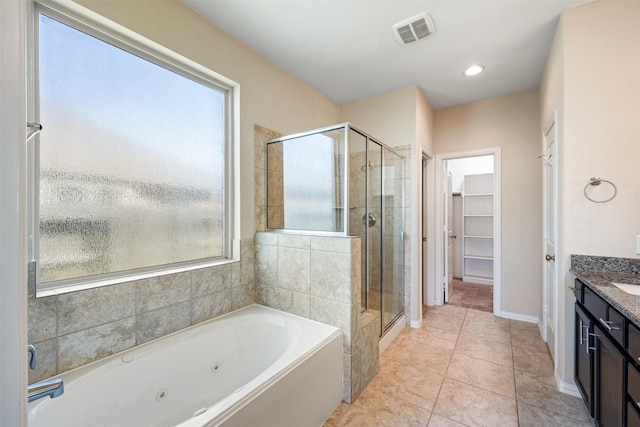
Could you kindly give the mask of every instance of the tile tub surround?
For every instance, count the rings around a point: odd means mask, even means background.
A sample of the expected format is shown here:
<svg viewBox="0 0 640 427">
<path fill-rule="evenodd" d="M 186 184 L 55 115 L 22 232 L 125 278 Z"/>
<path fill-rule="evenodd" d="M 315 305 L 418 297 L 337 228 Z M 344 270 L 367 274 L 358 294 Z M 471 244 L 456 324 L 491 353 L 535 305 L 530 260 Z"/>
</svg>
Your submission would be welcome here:
<svg viewBox="0 0 640 427">
<path fill-rule="evenodd" d="M 274 232 L 258 232 L 255 237 L 256 251 L 255 279 L 256 283 L 256 302 L 265 305 L 338 327 L 343 330 L 343 399 L 348 402 L 355 399 L 378 371 L 379 314 L 371 312 L 360 315 L 361 258 L 360 237 L 335 237 Z"/>
<path fill-rule="evenodd" d="M 241 262 L 234 263 L 81 291 L 36 299 L 34 289 L 29 289 L 28 308 L 28 319 L 29 343 L 35 345 L 38 353 L 38 363 L 35 371 L 29 371 L 29 383 L 35 382 L 105 357 L 162 336 L 251 304 L 255 303 L 254 268 L 254 239 L 244 239 L 241 243 Z"/>
<path fill-rule="evenodd" d="M 560 393 L 557 389 L 553 375 L 553 363 L 536 325 L 497 317 L 477 310 L 447 305 L 427 308 L 421 329 L 405 328 L 380 358 L 380 371 L 353 404 L 342 403 L 325 423 L 323 427 L 364 426 L 488 426 L 516 426 L 529 427 L 552 426 L 593 426 L 580 399 Z M 480 340 L 468 340 L 476 335 L 478 330 L 483 330 L 485 336 Z M 499 352 L 509 357 L 494 358 L 494 352 Z"/>
<path fill-rule="evenodd" d="M 636 326 L 640 327 L 640 297 L 629 294 L 614 286 L 611 282 L 640 285 L 640 259 L 636 259 L 572 255 L 570 272 L 593 290 L 599 295 L 632 321 Z"/>
</svg>

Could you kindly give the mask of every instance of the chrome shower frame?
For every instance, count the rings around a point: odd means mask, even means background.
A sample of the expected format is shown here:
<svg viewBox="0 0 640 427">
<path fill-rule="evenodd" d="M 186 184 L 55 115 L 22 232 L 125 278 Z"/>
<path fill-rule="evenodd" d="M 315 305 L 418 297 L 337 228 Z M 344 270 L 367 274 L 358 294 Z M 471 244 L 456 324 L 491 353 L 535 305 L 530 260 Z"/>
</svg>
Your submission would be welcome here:
<svg viewBox="0 0 640 427">
<path fill-rule="evenodd" d="M 365 165 L 363 169 L 366 174 L 365 181 L 365 189 L 366 199 L 365 216 L 370 212 L 369 199 L 370 184 L 369 151 L 369 143 L 374 143 L 381 147 L 381 182 L 384 187 L 386 176 L 384 165 L 385 159 L 385 150 L 398 157 L 402 163 L 401 193 L 400 197 L 402 208 L 400 229 L 403 230 L 398 238 L 403 246 L 401 254 L 402 260 L 402 270 L 400 276 L 403 304 L 402 310 L 393 317 L 386 325 L 383 321 L 382 310 L 382 302 L 381 300 L 380 331 L 381 337 L 404 313 L 404 305 L 405 279 L 404 275 L 405 255 L 404 251 L 405 207 L 405 182 L 406 158 L 398 153 L 394 148 L 365 132 L 355 127 L 348 122 L 279 137 L 265 142 L 265 153 L 269 144 L 276 143 L 326 132 L 344 130 L 344 151 L 343 174 L 341 206 L 342 230 L 336 231 L 320 231 L 279 228 L 269 228 L 267 223 L 267 230 L 287 234 L 299 234 L 325 236 L 353 236 L 349 219 L 350 183 L 350 130 L 366 138 L 365 149 Z M 380 247 L 380 253 L 383 254 L 385 250 L 386 223 L 384 214 L 386 210 L 385 198 L 381 197 L 381 211 L 382 215 L 380 227 L 381 236 Z M 365 244 L 366 252 L 366 278 L 367 295 L 370 295 L 370 272 L 368 267 L 372 261 L 370 257 L 370 233 L 367 231 Z M 269 213 L 268 196 L 268 155 L 265 155 L 265 190 L 266 210 L 267 218 Z M 385 264 L 381 259 L 380 268 L 381 281 L 385 276 Z M 366 311 L 369 307 L 367 303 L 362 311 Z M 383 300 L 382 289 L 380 293 Z"/>
</svg>

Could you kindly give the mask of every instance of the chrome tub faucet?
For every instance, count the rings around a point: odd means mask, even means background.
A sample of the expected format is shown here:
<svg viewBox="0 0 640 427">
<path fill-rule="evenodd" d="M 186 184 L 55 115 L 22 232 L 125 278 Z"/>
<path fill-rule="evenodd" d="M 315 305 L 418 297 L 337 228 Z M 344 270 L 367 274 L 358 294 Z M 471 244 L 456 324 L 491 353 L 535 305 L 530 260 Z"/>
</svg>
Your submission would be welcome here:
<svg viewBox="0 0 640 427">
<path fill-rule="evenodd" d="M 28 401 L 30 402 L 48 396 L 52 398 L 60 396 L 64 393 L 64 388 L 62 379 L 54 379 L 50 380 L 47 380 L 35 383 L 28 386 Z"/>
<path fill-rule="evenodd" d="M 31 402 L 47 396 L 54 398 L 60 396 L 64 393 L 64 387 L 62 379 L 52 379 L 35 383 L 28 386 L 28 401 Z M 27 349 L 29 354 L 29 366 L 30 370 L 34 370 L 36 368 L 37 358 L 37 353 L 35 347 L 32 345 L 28 345 Z"/>
</svg>

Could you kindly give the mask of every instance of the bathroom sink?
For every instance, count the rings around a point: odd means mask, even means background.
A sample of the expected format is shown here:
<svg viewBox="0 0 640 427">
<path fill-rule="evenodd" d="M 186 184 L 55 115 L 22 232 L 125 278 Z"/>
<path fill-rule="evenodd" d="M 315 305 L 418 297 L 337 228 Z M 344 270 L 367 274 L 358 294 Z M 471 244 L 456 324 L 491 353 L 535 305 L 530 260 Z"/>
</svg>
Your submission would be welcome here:
<svg viewBox="0 0 640 427">
<path fill-rule="evenodd" d="M 620 289 L 625 292 L 634 295 L 636 295 L 640 296 L 640 285 L 627 284 L 621 283 L 611 282 L 612 284 Z"/>
</svg>

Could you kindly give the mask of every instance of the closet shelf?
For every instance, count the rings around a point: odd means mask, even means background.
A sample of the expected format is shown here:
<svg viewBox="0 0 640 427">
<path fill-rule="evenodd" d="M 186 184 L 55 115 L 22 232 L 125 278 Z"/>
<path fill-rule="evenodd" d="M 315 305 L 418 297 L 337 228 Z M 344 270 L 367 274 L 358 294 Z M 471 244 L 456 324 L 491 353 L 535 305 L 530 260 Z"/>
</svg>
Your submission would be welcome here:
<svg viewBox="0 0 640 427">
<path fill-rule="evenodd" d="M 493 270 L 494 266 L 493 251 L 493 213 L 494 209 L 493 184 L 493 174 L 478 174 L 476 175 L 465 175 L 463 181 L 463 280 L 485 284 L 493 284 Z"/>
<path fill-rule="evenodd" d="M 474 255 L 464 255 L 462 256 L 466 259 L 475 259 L 480 260 L 493 261 L 493 256 Z"/>
</svg>

